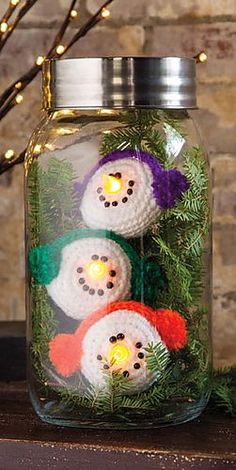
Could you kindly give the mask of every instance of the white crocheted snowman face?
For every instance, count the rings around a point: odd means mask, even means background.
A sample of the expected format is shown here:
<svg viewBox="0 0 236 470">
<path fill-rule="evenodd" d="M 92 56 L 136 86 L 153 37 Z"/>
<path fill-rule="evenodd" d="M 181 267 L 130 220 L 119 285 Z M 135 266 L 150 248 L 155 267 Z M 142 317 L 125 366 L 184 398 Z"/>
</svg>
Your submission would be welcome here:
<svg viewBox="0 0 236 470">
<path fill-rule="evenodd" d="M 84 375 L 91 384 L 101 387 L 106 386 L 104 375 L 104 370 L 117 370 L 129 379 L 131 393 L 139 392 L 147 388 L 158 378 L 157 374 L 152 373 L 148 368 L 145 359 L 146 354 L 145 349 L 150 342 L 154 344 L 161 343 L 163 346 L 163 350 L 168 350 L 156 330 L 143 316 L 136 312 L 128 310 L 116 310 L 116 311 L 104 317 L 96 322 L 87 332 L 83 340 L 82 348 L 83 352 L 81 359 L 81 370 Z M 168 357 L 166 353 L 166 362 Z"/>
<path fill-rule="evenodd" d="M 66 246 L 62 251 L 62 256 L 59 273 L 50 284 L 46 286 L 49 294 L 56 304 L 69 316 L 75 319 L 82 319 L 95 310 L 106 304 L 119 299 L 129 299 L 131 290 L 131 265 L 128 257 L 121 248 L 118 243 L 109 239 L 101 238 L 85 238 L 73 242 Z"/>
<path fill-rule="evenodd" d="M 152 185 L 153 181 L 152 173 L 148 165 L 133 158 L 128 158 L 106 163 L 100 168 L 96 172 L 89 181 L 83 196 L 80 209 L 84 220 L 87 225 L 92 228 L 105 228 L 113 231 L 127 238 L 141 235 L 156 218 L 160 210 L 154 197 Z"/>
</svg>

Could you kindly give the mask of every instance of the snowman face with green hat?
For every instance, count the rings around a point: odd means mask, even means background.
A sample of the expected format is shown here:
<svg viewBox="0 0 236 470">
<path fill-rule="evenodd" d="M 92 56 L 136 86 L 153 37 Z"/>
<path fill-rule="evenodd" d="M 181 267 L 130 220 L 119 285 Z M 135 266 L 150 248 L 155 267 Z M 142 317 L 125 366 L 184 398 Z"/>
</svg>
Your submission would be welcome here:
<svg viewBox="0 0 236 470">
<path fill-rule="evenodd" d="M 45 285 L 49 295 L 56 304 L 70 317 L 79 320 L 84 318 L 96 309 L 120 299 L 126 300 L 130 299 L 141 300 L 147 303 L 155 301 L 158 289 L 164 286 L 159 265 L 155 262 L 140 258 L 128 242 L 114 233 L 104 230 L 76 229 L 58 238 L 52 243 L 33 248 L 29 254 L 29 261 L 32 275 L 37 283 Z"/>
</svg>

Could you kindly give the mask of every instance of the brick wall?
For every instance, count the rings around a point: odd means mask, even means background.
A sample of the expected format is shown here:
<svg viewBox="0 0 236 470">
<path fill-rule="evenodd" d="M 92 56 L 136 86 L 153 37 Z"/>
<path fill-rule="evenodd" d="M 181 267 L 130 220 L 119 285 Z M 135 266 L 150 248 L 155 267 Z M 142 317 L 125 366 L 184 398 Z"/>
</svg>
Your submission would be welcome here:
<svg viewBox="0 0 236 470">
<path fill-rule="evenodd" d="M 191 56 L 203 48 L 207 50 L 210 59 L 207 64 L 199 67 L 199 109 L 196 116 L 201 128 L 204 141 L 210 155 L 211 166 L 213 171 L 213 187 L 215 203 L 214 214 L 214 302 L 213 319 L 215 364 L 220 365 L 236 362 L 235 338 L 236 312 L 236 145 L 236 0 L 130 0 L 115 0 L 110 20 L 105 22 L 74 47 L 70 56 L 119 55 L 184 55 Z M 24 301 L 23 207 L 23 173 L 21 167 L 16 167 L 13 172 L 2 176 L 0 180 L 0 282 L 1 286 L 0 307 L 0 320 L 21 320 L 25 318 Z M 0 83 L 2 90 L 9 80 L 13 80 L 31 64 L 37 56 L 45 52 L 70 0 L 39 0 L 10 40 L 0 57 Z M 19 150 L 24 146 L 40 115 L 40 81 L 36 80 L 24 94 L 24 104 L 11 112 L 2 122 L 0 127 L 1 141 L 1 151 L 10 147 Z M 101 4 L 101 0 L 80 1 L 80 18 L 73 23 L 74 28 Z M 8 4 L 8 0 L 1 0 L 0 16 Z"/>
</svg>

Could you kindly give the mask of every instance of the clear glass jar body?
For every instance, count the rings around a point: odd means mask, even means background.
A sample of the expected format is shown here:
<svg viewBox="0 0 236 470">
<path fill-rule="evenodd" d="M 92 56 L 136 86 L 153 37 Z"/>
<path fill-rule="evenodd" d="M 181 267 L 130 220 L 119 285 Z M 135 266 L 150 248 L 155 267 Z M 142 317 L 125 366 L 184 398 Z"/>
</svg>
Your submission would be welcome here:
<svg viewBox="0 0 236 470">
<path fill-rule="evenodd" d="M 186 110 L 166 111 L 155 109 L 93 110 L 62 110 L 47 114 L 30 140 L 25 164 L 26 180 L 26 232 L 28 279 L 27 293 L 28 327 L 28 375 L 32 402 L 37 413 L 44 421 L 69 426 L 122 429 L 155 427 L 184 422 L 198 416 L 206 405 L 210 392 L 211 346 L 209 335 L 209 321 L 211 306 L 211 246 L 208 166 L 195 125 Z"/>
</svg>

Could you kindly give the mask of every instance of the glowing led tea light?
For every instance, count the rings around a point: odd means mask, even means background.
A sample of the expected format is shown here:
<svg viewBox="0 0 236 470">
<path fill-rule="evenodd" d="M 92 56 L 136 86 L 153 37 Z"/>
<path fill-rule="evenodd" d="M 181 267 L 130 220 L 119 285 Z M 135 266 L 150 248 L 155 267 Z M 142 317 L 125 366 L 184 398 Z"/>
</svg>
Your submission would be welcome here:
<svg viewBox="0 0 236 470">
<path fill-rule="evenodd" d="M 124 345 L 118 344 L 116 344 L 111 350 L 109 354 L 109 360 L 112 364 L 117 365 L 122 365 L 126 364 L 130 356 L 130 351 L 128 347 Z"/>
<path fill-rule="evenodd" d="M 114 176 L 108 175 L 103 175 L 103 179 L 104 189 L 106 193 L 110 195 L 119 193 L 121 191 L 122 187 L 122 183 L 121 178 L 118 178 Z"/>
<path fill-rule="evenodd" d="M 97 280 L 103 279 L 106 274 L 107 269 L 105 263 L 102 261 L 98 260 L 96 261 L 92 261 L 88 264 L 87 269 L 89 275 L 92 279 Z"/>
</svg>

